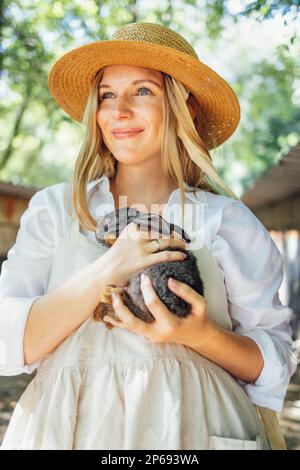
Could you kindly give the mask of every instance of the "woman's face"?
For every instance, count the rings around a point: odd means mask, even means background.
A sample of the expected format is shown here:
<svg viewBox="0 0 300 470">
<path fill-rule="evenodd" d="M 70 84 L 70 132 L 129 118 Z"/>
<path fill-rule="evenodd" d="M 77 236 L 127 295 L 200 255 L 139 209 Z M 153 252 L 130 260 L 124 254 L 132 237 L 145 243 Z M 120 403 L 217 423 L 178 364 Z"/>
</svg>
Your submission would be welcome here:
<svg viewBox="0 0 300 470">
<path fill-rule="evenodd" d="M 125 65 L 106 66 L 99 87 L 100 102 L 97 114 L 97 121 L 105 144 L 118 161 L 129 164 L 139 163 L 150 158 L 160 158 L 162 141 L 162 103 L 164 90 L 163 75 L 158 71 L 147 68 Z M 113 133 L 113 129 L 129 129 L 130 127 L 143 130 L 133 135 L 126 135 L 121 138 Z M 146 81 L 151 79 L 154 83 Z"/>
</svg>

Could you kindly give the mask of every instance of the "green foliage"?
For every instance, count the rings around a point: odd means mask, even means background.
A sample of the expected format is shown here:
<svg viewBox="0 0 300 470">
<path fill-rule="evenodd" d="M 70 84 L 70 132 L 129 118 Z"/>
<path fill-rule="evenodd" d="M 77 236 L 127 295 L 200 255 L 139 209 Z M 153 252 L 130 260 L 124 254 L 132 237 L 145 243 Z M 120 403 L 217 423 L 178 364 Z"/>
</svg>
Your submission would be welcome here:
<svg viewBox="0 0 300 470">
<path fill-rule="evenodd" d="M 249 60 L 242 49 L 232 68 L 234 78 L 231 82 L 241 102 L 242 118 L 239 128 L 232 138 L 219 149 L 212 152 L 217 168 L 228 183 L 239 189 L 246 187 L 300 139 L 300 102 L 299 39 L 295 25 L 299 15 L 300 0 L 250 2 L 238 13 L 231 13 L 229 1 L 215 0 L 157 1 L 147 8 L 147 2 L 140 3 L 136 0 L 72 0 L 16 0 L 12 1 L 4 0 L 1 5 L 1 91 L 0 122 L 2 138 L 0 145 L 0 179 L 20 184 L 42 186 L 68 179 L 81 142 L 83 129 L 59 108 L 51 96 L 47 86 L 48 73 L 53 63 L 65 52 L 88 42 L 108 39 L 118 27 L 129 22 L 140 21 L 160 22 L 174 29 L 184 36 L 195 46 L 211 51 L 212 56 L 228 26 L 248 17 L 260 22 L 267 21 L 275 15 L 281 14 L 289 26 L 290 35 L 268 59 L 255 62 Z"/>
<path fill-rule="evenodd" d="M 265 60 L 255 64 L 249 64 L 249 68 L 241 69 L 237 74 L 236 80 L 240 84 L 238 95 L 242 97 L 242 118 L 236 137 L 228 145 L 226 157 L 221 165 L 221 170 L 225 179 L 234 183 L 236 173 L 235 168 L 239 167 L 239 183 L 244 188 L 251 186 L 256 179 L 272 165 L 276 163 L 280 158 L 300 141 L 300 67 L 298 61 L 290 56 L 287 48 L 281 46 L 277 49 L 276 54 L 270 62 Z"/>
<path fill-rule="evenodd" d="M 295 20 L 297 16 L 297 12 L 299 12 L 300 4 L 300 0 L 260 0 L 249 3 L 241 14 L 247 16 L 254 15 L 258 20 L 262 20 L 273 17 L 275 13 L 280 12 L 283 16 L 292 11 L 296 12 L 295 13 Z"/>
</svg>

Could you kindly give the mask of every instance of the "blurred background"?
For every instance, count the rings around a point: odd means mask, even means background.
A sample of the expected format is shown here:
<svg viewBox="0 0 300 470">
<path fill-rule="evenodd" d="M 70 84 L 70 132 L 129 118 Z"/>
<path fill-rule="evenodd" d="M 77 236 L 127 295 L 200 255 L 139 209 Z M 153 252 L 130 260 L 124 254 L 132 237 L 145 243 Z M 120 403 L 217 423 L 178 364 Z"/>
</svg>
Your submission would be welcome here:
<svg viewBox="0 0 300 470">
<path fill-rule="evenodd" d="M 182 35 L 192 44 L 200 60 L 212 68 L 229 82 L 237 94 L 241 107 L 241 123 L 232 137 L 219 148 L 211 151 L 214 164 L 225 181 L 241 198 L 269 230 L 283 257 L 284 277 L 280 292 L 281 301 L 295 311 L 291 323 L 296 347 L 300 349 L 300 245 L 299 241 L 300 213 L 300 0 L 275 1 L 209 0 L 55 0 L 30 0 L 14 1 L 0 0 L 0 97 L 0 269 L 9 249 L 15 242 L 21 216 L 33 194 L 45 186 L 69 180 L 83 135 L 83 128 L 59 108 L 51 96 L 47 84 L 48 73 L 52 65 L 62 54 L 75 47 L 94 41 L 110 39 L 115 30 L 124 24 L 139 21 L 157 22 L 168 26 Z M 280 420 L 289 449 L 300 449 L 300 375 L 299 367 L 289 386 Z M 15 377 L 0 377 L 0 445 L 13 409 L 24 389 L 34 375 L 23 374 Z"/>
</svg>

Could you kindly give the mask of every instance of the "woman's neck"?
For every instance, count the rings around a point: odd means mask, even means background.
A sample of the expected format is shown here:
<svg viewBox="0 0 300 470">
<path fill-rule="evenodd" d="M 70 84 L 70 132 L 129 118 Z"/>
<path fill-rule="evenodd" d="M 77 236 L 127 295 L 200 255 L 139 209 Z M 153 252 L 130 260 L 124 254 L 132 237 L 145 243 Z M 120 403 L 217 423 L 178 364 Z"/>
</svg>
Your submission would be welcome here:
<svg viewBox="0 0 300 470">
<path fill-rule="evenodd" d="M 143 205 L 149 212 L 152 205 L 163 205 L 167 203 L 172 192 L 176 189 L 174 185 L 166 182 L 163 184 L 156 184 L 152 189 L 147 186 L 136 188 L 134 184 L 125 186 L 122 188 L 118 183 L 117 178 L 113 178 L 109 180 L 110 182 L 110 190 L 114 198 L 116 209 L 123 207 L 133 207 L 136 205 Z M 163 207 L 152 209 L 156 212 L 162 213 Z"/>
</svg>

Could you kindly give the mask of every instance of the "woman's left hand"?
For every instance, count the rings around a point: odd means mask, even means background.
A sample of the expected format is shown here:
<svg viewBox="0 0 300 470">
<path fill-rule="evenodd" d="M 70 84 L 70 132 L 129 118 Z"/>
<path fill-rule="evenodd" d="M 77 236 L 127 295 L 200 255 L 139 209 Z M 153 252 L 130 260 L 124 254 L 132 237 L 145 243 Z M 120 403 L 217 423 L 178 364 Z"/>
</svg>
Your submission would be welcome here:
<svg viewBox="0 0 300 470">
<path fill-rule="evenodd" d="M 171 277 L 168 281 L 168 288 L 178 296 L 191 305 L 191 313 L 186 317 L 179 317 L 171 312 L 159 298 L 156 293 L 148 276 L 143 282 L 143 275 L 142 274 L 141 288 L 145 304 L 155 319 L 152 323 L 147 323 L 135 316 L 127 307 L 120 296 L 114 296 L 113 304 L 114 310 L 120 320 L 113 319 L 112 317 L 105 315 L 104 320 L 114 325 L 144 336 L 154 343 L 172 342 L 189 346 L 198 343 L 205 336 L 209 323 L 207 312 L 207 303 L 204 297 L 197 293 L 196 291 L 186 284 L 176 281 L 176 286 L 172 282 Z"/>
</svg>

